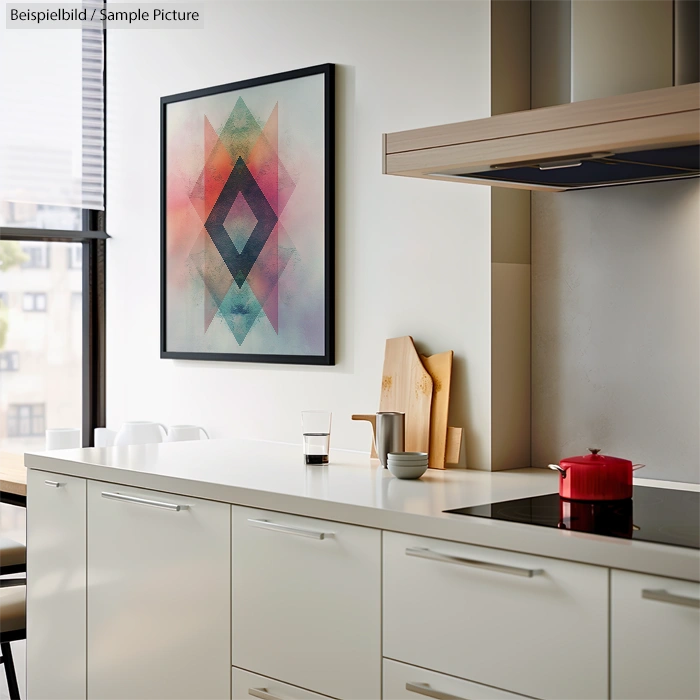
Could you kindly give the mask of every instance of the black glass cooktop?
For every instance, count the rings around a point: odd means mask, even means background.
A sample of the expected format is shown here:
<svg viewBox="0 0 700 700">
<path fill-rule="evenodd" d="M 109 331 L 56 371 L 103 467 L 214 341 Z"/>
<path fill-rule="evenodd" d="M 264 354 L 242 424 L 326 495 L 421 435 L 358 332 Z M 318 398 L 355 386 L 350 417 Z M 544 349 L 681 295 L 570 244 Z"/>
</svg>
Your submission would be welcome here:
<svg viewBox="0 0 700 700">
<path fill-rule="evenodd" d="M 633 486 L 633 499 L 611 502 L 579 502 L 562 500 L 557 493 L 478 506 L 449 510 L 445 512 L 535 525 L 645 541 L 691 548 L 700 549 L 700 492 Z"/>
</svg>

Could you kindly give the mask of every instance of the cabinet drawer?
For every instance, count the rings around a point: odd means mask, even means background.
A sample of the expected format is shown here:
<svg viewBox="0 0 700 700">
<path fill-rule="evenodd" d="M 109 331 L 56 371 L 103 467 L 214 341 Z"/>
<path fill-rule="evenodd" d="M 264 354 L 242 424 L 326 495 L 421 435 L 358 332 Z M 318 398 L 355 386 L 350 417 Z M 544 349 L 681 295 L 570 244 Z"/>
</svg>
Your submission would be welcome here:
<svg viewBox="0 0 700 700">
<path fill-rule="evenodd" d="M 430 671 L 424 669 L 385 659 L 383 666 L 383 700 L 424 700 L 430 698 L 441 700 L 521 700 L 525 697 L 494 688 Z"/>
<path fill-rule="evenodd" d="M 664 698 L 668 700 L 700 698 L 700 674 L 698 670 L 700 655 L 700 611 L 697 604 L 700 599 L 700 584 L 684 581 L 613 570 L 611 584 L 611 698 L 642 700 Z"/>
<path fill-rule="evenodd" d="M 608 569 L 491 549 L 393 533 L 384 533 L 384 656 L 526 695 L 561 700 L 576 698 L 591 700 L 608 696 Z"/>
<path fill-rule="evenodd" d="M 355 700 L 379 697 L 381 681 L 381 534 L 377 530 L 255 509 L 233 506 L 233 574 L 232 578 L 233 620 L 232 651 L 233 665 L 330 696 Z"/>
<path fill-rule="evenodd" d="M 232 700 L 270 700 L 325 700 L 328 696 L 318 694 L 233 667 L 232 676 Z"/>
</svg>

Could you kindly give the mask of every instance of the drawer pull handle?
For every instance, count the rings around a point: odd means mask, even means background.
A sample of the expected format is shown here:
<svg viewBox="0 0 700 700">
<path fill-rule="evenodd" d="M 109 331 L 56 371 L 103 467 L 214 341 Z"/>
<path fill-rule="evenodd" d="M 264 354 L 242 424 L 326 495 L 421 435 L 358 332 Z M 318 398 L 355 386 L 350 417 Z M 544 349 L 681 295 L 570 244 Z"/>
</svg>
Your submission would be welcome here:
<svg viewBox="0 0 700 700">
<path fill-rule="evenodd" d="M 502 573 L 530 578 L 534 576 L 544 574 L 544 569 L 529 569 L 498 564 L 438 553 L 426 548 L 406 548 L 406 555 L 442 562 L 456 564 Z"/>
<path fill-rule="evenodd" d="M 63 484 L 57 481 L 51 480 L 45 480 L 45 484 L 52 487 L 57 488 L 58 488 L 64 485 Z"/>
<path fill-rule="evenodd" d="M 700 599 L 686 596 L 682 596 L 674 594 L 662 589 L 658 590 L 644 589 L 642 591 L 642 598 L 655 601 L 669 603 L 698 609 L 700 606 Z"/>
<path fill-rule="evenodd" d="M 283 700 L 278 696 L 276 696 L 268 692 L 266 688 L 248 688 L 248 694 L 253 697 L 259 698 L 261 700 Z"/>
<path fill-rule="evenodd" d="M 262 519 L 248 519 L 248 523 L 255 527 L 309 538 L 313 539 L 322 540 L 329 537 L 333 537 L 333 533 L 310 530 L 276 523 Z"/>
<path fill-rule="evenodd" d="M 102 492 L 101 494 L 103 498 L 110 500 L 121 501 L 154 507 L 174 511 L 179 511 L 188 509 L 188 507 L 190 506 L 157 501 L 119 493 L 115 492 Z"/>
<path fill-rule="evenodd" d="M 419 683 L 407 682 L 405 687 L 408 691 L 439 700 L 468 700 L 466 699 L 431 688 L 429 684 L 425 683 Z"/>
</svg>

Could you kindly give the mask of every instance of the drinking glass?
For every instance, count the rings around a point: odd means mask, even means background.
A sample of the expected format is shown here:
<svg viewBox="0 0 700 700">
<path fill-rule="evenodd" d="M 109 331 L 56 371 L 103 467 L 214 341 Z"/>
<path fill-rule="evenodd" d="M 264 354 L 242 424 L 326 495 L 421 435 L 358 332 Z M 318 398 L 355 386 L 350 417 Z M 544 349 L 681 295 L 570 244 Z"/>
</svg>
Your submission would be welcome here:
<svg viewBox="0 0 700 700">
<path fill-rule="evenodd" d="M 317 465 L 328 464 L 329 460 L 329 451 L 332 413 L 329 411 L 320 411 L 302 411 L 303 450 L 306 464 L 312 464 Z"/>
</svg>

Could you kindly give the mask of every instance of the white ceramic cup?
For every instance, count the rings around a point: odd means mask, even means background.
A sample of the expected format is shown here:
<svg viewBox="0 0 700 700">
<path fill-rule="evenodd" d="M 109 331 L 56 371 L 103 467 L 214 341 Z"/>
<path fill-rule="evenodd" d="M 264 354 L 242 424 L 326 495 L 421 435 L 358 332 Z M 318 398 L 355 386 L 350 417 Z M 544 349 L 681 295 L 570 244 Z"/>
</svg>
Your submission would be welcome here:
<svg viewBox="0 0 700 700">
<path fill-rule="evenodd" d="M 114 445 L 116 435 L 116 431 L 114 431 L 103 427 L 94 429 L 94 447 L 108 447 Z"/>
<path fill-rule="evenodd" d="M 168 436 L 168 430 L 163 424 L 155 422 L 143 421 L 133 421 L 129 422 L 125 422 L 117 433 L 114 440 L 114 445 L 120 446 L 127 445 L 158 443 L 163 442 L 162 429 L 166 437 Z"/>
<path fill-rule="evenodd" d="M 207 440 L 209 436 L 206 430 L 202 427 L 194 425 L 173 425 L 170 428 L 165 441 L 170 442 L 196 440 L 200 440 L 201 438 L 200 432 L 203 433 Z"/>
<path fill-rule="evenodd" d="M 81 447 L 80 429 L 74 428 L 56 428 L 56 429 L 46 429 L 46 450 L 77 448 Z"/>
</svg>

